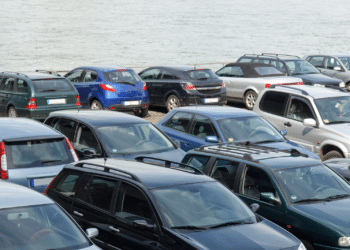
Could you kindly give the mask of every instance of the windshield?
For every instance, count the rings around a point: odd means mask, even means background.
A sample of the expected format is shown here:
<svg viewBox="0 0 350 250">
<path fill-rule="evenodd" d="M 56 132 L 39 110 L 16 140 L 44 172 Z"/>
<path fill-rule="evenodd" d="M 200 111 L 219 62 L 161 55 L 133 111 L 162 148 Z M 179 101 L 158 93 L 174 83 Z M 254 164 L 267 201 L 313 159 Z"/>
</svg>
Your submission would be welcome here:
<svg viewBox="0 0 350 250">
<path fill-rule="evenodd" d="M 106 146 L 106 150 L 115 155 L 124 154 L 154 153 L 169 150 L 174 149 L 173 144 L 160 132 L 152 124 L 146 123 L 140 124 L 122 124 L 113 126 L 103 127 L 98 128 L 102 138 Z"/>
<path fill-rule="evenodd" d="M 251 143 L 268 142 L 284 141 L 283 136 L 270 124 L 263 118 L 259 116 L 249 116 L 247 117 L 241 117 L 233 118 L 218 120 L 219 126 L 226 142 L 241 142 L 250 141 Z"/>
<path fill-rule="evenodd" d="M 253 212 L 237 197 L 228 189 L 218 182 L 204 182 L 206 183 L 201 183 L 182 185 L 156 189 L 152 191 L 158 203 L 164 219 L 170 228 L 203 228 L 213 227 L 228 223 L 256 223 L 256 218 Z"/>
<path fill-rule="evenodd" d="M 345 123 L 349 123 L 350 121 L 350 96 L 342 96 L 338 97 L 331 97 L 319 99 L 315 99 L 314 101 L 316 105 L 321 116 L 322 120 L 326 125 L 330 124 Z"/>
<path fill-rule="evenodd" d="M 290 61 L 286 61 L 286 64 L 292 76 L 293 75 L 297 75 L 314 74 L 320 74 L 320 73 L 313 65 L 308 62 L 304 60 L 294 60 Z"/>
<path fill-rule="evenodd" d="M 32 80 L 34 88 L 36 92 L 63 92 L 74 91 L 74 88 L 72 84 L 66 79 L 43 79 L 41 80 Z"/>
<path fill-rule="evenodd" d="M 0 224 L 1 228 L 0 235 L 1 249 L 6 250 L 11 250 L 15 249 L 22 250 L 38 250 L 57 249 L 64 250 L 79 249 L 87 247 L 91 244 L 90 243 L 81 231 L 65 213 L 55 204 L 48 205 L 11 208 L 0 210 Z"/>
<path fill-rule="evenodd" d="M 185 73 L 190 79 L 197 80 L 215 79 L 219 79 L 218 78 L 212 71 L 213 70 L 208 69 L 202 70 L 203 69 L 199 69 L 197 70 L 185 71 Z"/>
<path fill-rule="evenodd" d="M 341 196 L 345 196 L 350 195 L 350 188 L 349 184 L 330 169 L 326 166 L 322 164 L 318 165 L 296 168 L 281 170 L 275 172 L 280 182 L 282 187 L 291 203 L 301 202 L 306 201 L 313 200 L 317 201 L 320 200 L 333 199 Z"/>
<path fill-rule="evenodd" d="M 284 74 L 280 71 L 274 67 L 255 67 L 255 69 L 258 74 L 262 76 L 275 75 L 279 75 L 283 76 Z"/>
<path fill-rule="evenodd" d="M 139 82 L 142 81 L 140 77 L 132 70 L 127 70 L 125 71 L 117 71 L 105 72 L 104 75 L 105 79 L 107 82 L 116 83 L 125 83 L 134 84 Z"/>
<path fill-rule="evenodd" d="M 339 58 L 340 60 L 346 68 L 348 70 L 350 70 L 350 57 L 341 57 Z"/>
</svg>

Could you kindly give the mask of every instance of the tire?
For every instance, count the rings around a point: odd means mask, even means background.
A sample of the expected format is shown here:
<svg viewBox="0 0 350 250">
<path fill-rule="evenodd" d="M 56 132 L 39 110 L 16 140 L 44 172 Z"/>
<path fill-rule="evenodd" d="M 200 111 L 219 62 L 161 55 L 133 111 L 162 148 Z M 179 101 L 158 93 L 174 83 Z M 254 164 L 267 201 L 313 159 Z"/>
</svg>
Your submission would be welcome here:
<svg viewBox="0 0 350 250">
<path fill-rule="evenodd" d="M 314 248 L 309 242 L 304 240 L 300 240 L 304 245 L 307 250 L 314 250 Z"/>
<path fill-rule="evenodd" d="M 347 92 L 350 92 L 350 83 L 349 81 L 346 85 L 346 88 Z"/>
<path fill-rule="evenodd" d="M 179 98 L 175 95 L 170 95 L 167 100 L 166 103 L 166 107 L 168 111 L 168 112 L 175 108 L 180 107 L 181 107 L 181 104 Z"/>
<path fill-rule="evenodd" d="M 143 109 L 135 110 L 134 113 L 136 116 L 142 117 L 142 118 L 147 116 L 148 112 L 148 110 L 150 109 L 147 108 Z"/>
<path fill-rule="evenodd" d="M 8 117 L 18 117 L 18 114 L 15 108 L 16 107 L 11 106 L 10 108 L 9 106 L 8 113 Z"/>
<path fill-rule="evenodd" d="M 330 159 L 339 158 L 343 158 L 342 154 L 340 152 L 336 150 L 331 150 L 333 151 L 330 151 L 322 157 L 322 161 L 325 161 Z"/>
<path fill-rule="evenodd" d="M 93 100 L 95 101 L 92 101 L 90 108 L 94 110 L 102 110 L 103 108 L 101 104 L 98 100 Z"/>
<path fill-rule="evenodd" d="M 247 108 L 247 109 L 252 110 L 254 106 L 258 95 L 257 94 L 255 91 L 248 91 L 244 97 L 244 102 Z"/>
</svg>

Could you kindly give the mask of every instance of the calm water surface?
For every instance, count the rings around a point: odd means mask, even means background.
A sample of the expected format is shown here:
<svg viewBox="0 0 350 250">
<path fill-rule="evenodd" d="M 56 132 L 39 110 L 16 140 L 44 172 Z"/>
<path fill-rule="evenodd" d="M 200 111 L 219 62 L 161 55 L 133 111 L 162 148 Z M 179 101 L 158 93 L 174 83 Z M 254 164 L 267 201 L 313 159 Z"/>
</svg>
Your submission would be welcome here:
<svg viewBox="0 0 350 250">
<path fill-rule="evenodd" d="M 341 0 L 326 1 L 314 0 L 295 0 L 291 1 L 271 0 L 247 0 L 243 1 L 231 0 L 162 0 L 130 0 L 126 1 L 114 0 L 0 0 L 2 11 L 0 17 L 0 70 L 14 70 L 19 71 L 40 69 L 69 70 L 78 66 L 98 64 L 121 65 L 138 68 L 156 65 L 174 65 L 214 63 L 223 63 L 235 61 L 241 54 L 269 52 L 292 54 L 302 56 L 308 53 L 329 52 L 350 53 L 350 34 L 347 29 L 350 17 L 348 13 L 350 2 Z M 222 64 L 214 64 L 207 66 L 216 69 Z"/>
</svg>

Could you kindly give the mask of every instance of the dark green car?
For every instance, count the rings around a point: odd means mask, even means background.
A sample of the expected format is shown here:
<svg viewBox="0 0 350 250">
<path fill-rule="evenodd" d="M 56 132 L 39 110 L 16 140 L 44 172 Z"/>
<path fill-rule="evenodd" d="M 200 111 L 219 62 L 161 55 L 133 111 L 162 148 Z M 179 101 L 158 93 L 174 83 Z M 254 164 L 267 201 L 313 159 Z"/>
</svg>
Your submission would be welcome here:
<svg viewBox="0 0 350 250">
<path fill-rule="evenodd" d="M 189 151 L 184 158 L 183 162 L 199 169 L 223 183 L 250 205 L 254 203 L 259 204 L 259 214 L 279 225 L 293 234 L 303 242 L 307 249 L 350 249 L 350 184 L 333 170 L 317 160 L 310 158 L 294 149 L 290 150 L 281 150 L 249 144 L 233 145 L 208 146 Z"/>
<path fill-rule="evenodd" d="M 26 73 L 8 72 L 2 72 L 0 75 L 0 116 L 19 117 L 26 117 L 41 120 L 45 119 L 50 112 L 59 110 L 70 109 L 75 109 L 81 106 L 79 95 L 74 86 L 67 80 L 63 77 L 39 72 Z"/>
</svg>

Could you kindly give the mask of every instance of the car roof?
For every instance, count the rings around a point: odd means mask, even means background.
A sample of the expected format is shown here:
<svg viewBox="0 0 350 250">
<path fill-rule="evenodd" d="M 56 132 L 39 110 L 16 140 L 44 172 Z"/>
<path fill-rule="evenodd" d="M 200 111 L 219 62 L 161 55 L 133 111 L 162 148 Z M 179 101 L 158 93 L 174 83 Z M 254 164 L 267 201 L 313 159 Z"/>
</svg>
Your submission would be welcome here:
<svg viewBox="0 0 350 250">
<path fill-rule="evenodd" d="M 307 55 L 304 57 L 314 56 L 312 57 L 319 56 L 325 56 L 340 57 L 350 57 L 350 54 L 335 54 L 328 53 L 324 54 L 313 54 Z"/>
<path fill-rule="evenodd" d="M 64 79 L 64 77 L 53 74 L 44 73 L 40 72 L 12 72 L 4 71 L 6 72 L 1 72 L 1 74 L 11 75 L 12 76 L 17 77 L 19 76 L 31 79 L 32 80 L 50 79 Z"/>
<path fill-rule="evenodd" d="M 283 76 L 285 75 L 281 72 L 278 74 L 271 74 L 265 75 L 259 74 L 256 68 L 265 67 L 275 68 L 275 69 L 279 71 L 277 68 L 270 64 L 258 63 L 230 63 L 226 65 L 225 64 L 224 68 L 230 66 L 236 66 L 241 68 L 244 74 L 244 77 L 254 78 L 267 77 L 279 76 Z"/>
<path fill-rule="evenodd" d="M 115 173 L 119 176 L 126 177 L 130 176 L 134 180 L 145 185 L 148 189 L 159 188 L 170 186 L 180 185 L 194 183 L 206 182 L 215 180 L 203 174 L 197 174 L 187 171 L 184 169 L 178 169 L 168 168 L 160 165 L 152 164 L 129 160 L 125 160 L 112 158 L 99 158 L 97 159 L 92 159 L 73 163 L 72 165 L 79 166 L 85 165 L 86 166 L 92 166 L 92 169 L 96 170 L 95 166 L 97 166 L 111 170 L 113 171 L 108 173 Z M 100 172 L 106 172 L 106 170 L 104 169 Z"/>
<path fill-rule="evenodd" d="M 267 53 L 263 53 L 259 55 L 257 54 L 246 54 L 241 57 L 242 58 L 253 58 L 270 59 L 277 59 L 285 61 L 288 60 L 304 60 L 299 57 L 300 56 L 291 55 L 281 54 Z"/>
<path fill-rule="evenodd" d="M 0 190 L 1 188 L 0 196 L 0 200 L 3 202 L 0 202 L 0 209 L 6 208 L 27 206 L 47 204 L 54 204 L 54 202 L 49 198 L 38 192 L 23 186 L 6 181 L 0 180 Z"/>
<path fill-rule="evenodd" d="M 208 70 L 208 68 L 206 68 L 195 66 L 181 65 L 177 65 L 179 66 L 161 66 L 152 67 L 150 68 L 154 68 L 169 69 L 177 71 L 182 71 L 180 72 L 185 71 L 194 70 L 201 69 L 201 70 L 203 69 Z"/>
<path fill-rule="evenodd" d="M 122 69 L 131 70 L 130 68 L 125 67 L 121 66 L 105 65 L 93 65 L 91 66 L 83 66 L 78 68 L 81 69 L 89 69 L 97 71 L 102 71 L 106 72 L 118 70 Z"/>
<path fill-rule="evenodd" d="M 41 123 L 37 121 L 26 118 L 8 118 L 0 118 L 0 140 L 9 141 L 13 141 L 23 139 L 35 139 L 56 138 L 65 138 L 62 134 L 46 125 Z"/>
<path fill-rule="evenodd" d="M 113 125 L 118 124 L 142 123 L 151 123 L 141 118 L 130 114 L 116 111 L 100 110 L 81 110 L 77 109 L 75 110 L 66 110 L 51 112 L 48 118 L 55 117 L 64 117 L 79 121 L 84 122 L 96 127 Z"/>
</svg>

